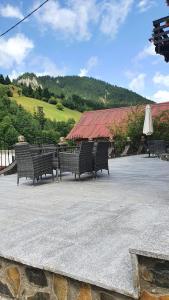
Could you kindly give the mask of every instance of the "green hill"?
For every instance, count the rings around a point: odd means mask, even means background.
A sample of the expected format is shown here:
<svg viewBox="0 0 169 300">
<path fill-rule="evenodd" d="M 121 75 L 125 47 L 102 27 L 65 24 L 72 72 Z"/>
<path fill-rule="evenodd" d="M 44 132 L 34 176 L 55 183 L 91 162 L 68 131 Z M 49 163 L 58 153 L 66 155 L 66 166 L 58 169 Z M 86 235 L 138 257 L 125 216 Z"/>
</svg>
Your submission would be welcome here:
<svg viewBox="0 0 169 300">
<path fill-rule="evenodd" d="M 24 107 L 25 109 L 33 114 L 36 110 L 38 106 L 44 107 L 43 108 L 43 110 L 45 114 L 45 117 L 51 120 L 62 121 L 67 121 L 67 120 L 72 118 L 76 121 L 78 121 L 80 118 L 81 113 L 67 108 L 65 106 L 63 111 L 57 110 L 55 105 L 50 104 L 40 100 L 23 96 L 15 96 L 11 98 L 11 99 L 16 101 L 18 105 L 20 105 Z"/>
<path fill-rule="evenodd" d="M 60 98 L 61 94 L 63 99 L 63 104 L 71 108 L 75 108 L 82 111 L 91 109 L 95 109 L 116 107 L 127 106 L 154 102 L 147 99 L 136 93 L 124 88 L 109 84 L 109 83 L 96 79 L 87 77 L 69 76 L 59 77 L 43 76 L 38 77 L 32 73 L 26 73 L 16 79 L 15 83 L 20 85 L 24 84 L 31 85 L 34 89 L 39 86 L 43 88 L 48 88 L 48 90 Z"/>
<path fill-rule="evenodd" d="M 77 121 L 80 119 L 81 113 L 77 111 L 64 107 L 62 111 L 57 109 L 56 106 L 37 99 L 32 98 L 23 96 L 22 94 L 22 90 L 14 85 L 6 85 L 0 84 L 0 97 L 1 97 L 5 94 L 9 96 L 11 100 L 16 101 L 17 104 L 20 105 L 29 112 L 33 113 L 32 114 L 36 111 L 38 106 L 44 107 L 43 108 L 43 110 L 45 114 L 45 117 L 51 120 L 62 121 L 66 121 L 71 118 Z"/>
<path fill-rule="evenodd" d="M 15 144 L 19 135 L 24 135 L 25 139 L 30 143 L 35 143 L 41 140 L 42 143 L 58 143 L 61 136 L 67 136 L 67 135 L 75 124 L 75 122 L 79 120 L 81 113 L 66 108 L 60 105 L 60 107 L 37 99 L 28 97 L 22 96 L 22 90 L 14 85 L 10 84 L 6 85 L 4 84 L 0 84 L 0 144 L 4 145 L 4 140 L 6 147 L 11 146 Z M 43 110 L 39 108 L 43 106 Z"/>
</svg>

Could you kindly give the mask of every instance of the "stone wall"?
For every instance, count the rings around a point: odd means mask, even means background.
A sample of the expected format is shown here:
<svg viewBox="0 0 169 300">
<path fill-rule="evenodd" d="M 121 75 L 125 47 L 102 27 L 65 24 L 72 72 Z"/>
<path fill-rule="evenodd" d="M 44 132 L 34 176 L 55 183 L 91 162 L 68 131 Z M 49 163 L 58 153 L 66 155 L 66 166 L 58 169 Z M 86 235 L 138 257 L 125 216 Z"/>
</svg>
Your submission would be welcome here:
<svg viewBox="0 0 169 300">
<path fill-rule="evenodd" d="M 34 268 L 2 258 L 0 258 L 0 299 L 6 300 L 9 299 L 34 300 L 131 300 L 131 298 L 99 288 L 95 286 L 91 285 L 75 280 L 46 271 Z"/>
<path fill-rule="evenodd" d="M 141 294 L 141 300 L 169 300 L 169 261 L 164 260 L 160 259 L 147 257 L 139 256 L 138 255 L 139 271 L 139 279 Z"/>
</svg>

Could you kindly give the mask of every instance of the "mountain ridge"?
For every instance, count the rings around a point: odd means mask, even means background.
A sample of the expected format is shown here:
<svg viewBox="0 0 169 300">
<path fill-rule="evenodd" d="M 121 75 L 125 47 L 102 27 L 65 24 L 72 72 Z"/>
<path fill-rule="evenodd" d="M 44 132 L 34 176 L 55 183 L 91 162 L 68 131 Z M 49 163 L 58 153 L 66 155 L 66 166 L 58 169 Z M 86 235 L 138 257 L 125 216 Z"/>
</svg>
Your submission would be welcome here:
<svg viewBox="0 0 169 300">
<path fill-rule="evenodd" d="M 27 81 L 27 86 L 30 84 L 34 90 L 34 88 L 39 86 L 43 88 L 46 88 L 57 97 L 60 97 L 61 95 L 64 100 L 64 106 L 66 103 L 68 107 L 73 106 L 73 102 L 75 103 L 82 100 L 84 108 L 84 110 L 112 108 L 115 107 L 123 107 L 132 105 L 136 105 L 148 103 L 154 103 L 154 102 L 128 89 L 111 84 L 101 80 L 90 77 L 68 76 L 61 76 L 53 77 L 48 75 L 42 76 L 38 76 L 33 73 L 25 73 L 19 77 L 13 82 L 19 85 L 21 84 L 24 85 Z M 73 97 L 76 95 L 78 97 Z"/>
</svg>

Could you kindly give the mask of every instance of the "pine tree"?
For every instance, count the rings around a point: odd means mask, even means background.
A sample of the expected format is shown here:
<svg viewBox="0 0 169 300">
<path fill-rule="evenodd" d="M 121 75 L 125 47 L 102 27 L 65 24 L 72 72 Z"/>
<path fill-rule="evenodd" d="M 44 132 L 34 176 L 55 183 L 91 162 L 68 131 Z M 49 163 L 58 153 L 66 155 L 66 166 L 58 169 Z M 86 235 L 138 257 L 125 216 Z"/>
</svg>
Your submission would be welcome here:
<svg viewBox="0 0 169 300">
<path fill-rule="evenodd" d="M 43 95 L 42 97 L 42 88 L 40 86 L 36 89 L 35 94 L 35 98 L 40 99 L 42 99 Z"/>
<path fill-rule="evenodd" d="M 43 107 L 39 106 L 37 108 L 36 117 L 37 121 L 38 120 L 42 130 L 44 129 L 44 126 L 46 122 L 45 113 L 44 115 Z"/>
<path fill-rule="evenodd" d="M 6 86 L 7 85 L 11 84 L 11 81 L 8 75 L 7 75 L 4 81 L 5 81 Z"/>
<path fill-rule="evenodd" d="M 28 90 L 28 95 L 29 97 L 33 97 L 34 96 L 34 92 L 31 85 L 29 83 Z"/>
<path fill-rule="evenodd" d="M 60 99 L 62 99 L 62 101 L 65 97 L 64 93 L 61 93 L 60 95 Z"/>
<path fill-rule="evenodd" d="M 48 89 L 48 88 L 44 88 L 42 92 L 43 96 L 43 98 L 47 99 L 48 101 L 50 97 L 50 93 Z"/>
<path fill-rule="evenodd" d="M 0 75 L 0 82 L 1 84 L 5 84 L 4 76 L 1 74 Z"/>
<path fill-rule="evenodd" d="M 22 94 L 27 97 L 29 96 L 28 93 L 28 87 L 25 85 L 23 85 L 22 88 Z"/>
</svg>

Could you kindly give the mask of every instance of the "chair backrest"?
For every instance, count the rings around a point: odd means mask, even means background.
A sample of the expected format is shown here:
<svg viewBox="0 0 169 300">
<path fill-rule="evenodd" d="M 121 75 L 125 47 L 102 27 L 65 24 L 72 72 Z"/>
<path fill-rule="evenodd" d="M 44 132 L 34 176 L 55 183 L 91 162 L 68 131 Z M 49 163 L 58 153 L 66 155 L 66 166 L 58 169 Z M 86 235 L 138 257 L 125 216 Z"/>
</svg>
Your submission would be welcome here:
<svg viewBox="0 0 169 300">
<path fill-rule="evenodd" d="M 50 148 L 53 149 L 51 148 L 56 149 L 56 145 L 54 144 L 43 144 L 41 145 L 42 149 L 48 148 L 46 149 Z"/>
<path fill-rule="evenodd" d="M 17 163 L 17 169 L 20 170 L 24 170 L 28 168 L 29 169 L 33 168 L 33 162 L 31 153 L 30 149 L 30 145 L 27 143 L 20 143 L 15 145 L 15 155 Z"/>
<path fill-rule="evenodd" d="M 56 145 L 52 144 L 42 144 L 41 149 L 43 153 L 53 152 L 54 154 L 56 151 Z"/>
<path fill-rule="evenodd" d="M 29 144 L 29 148 L 32 154 L 32 155 L 36 155 L 41 154 L 42 150 L 41 146 L 37 144 Z"/>
<path fill-rule="evenodd" d="M 94 168 L 95 172 L 98 172 L 96 171 L 104 169 L 108 170 L 108 154 L 109 142 L 103 141 L 99 142 L 98 143 L 96 149 L 96 151 L 94 155 Z"/>
<path fill-rule="evenodd" d="M 95 144 L 92 142 L 82 142 L 80 146 L 80 152 L 79 156 L 82 157 L 92 157 L 93 145 Z"/>
<path fill-rule="evenodd" d="M 93 169 L 93 147 L 94 143 L 92 142 L 82 142 L 80 146 L 79 159 L 79 168 L 80 172 L 91 172 Z"/>
<path fill-rule="evenodd" d="M 96 160 L 97 158 L 108 159 L 108 154 L 109 142 L 103 141 L 101 141 L 97 143 L 97 145 L 95 154 Z"/>
<path fill-rule="evenodd" d="M 148 148 L 150 153 L 159 154 L 163 153 L 164 151 L 165 153 L 166 148 L 166 144 L 164 140 L 150 140 L 152 141 L 147 141 Z"/>
</svg>

